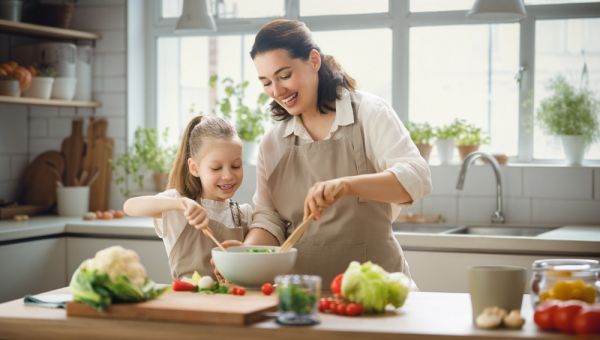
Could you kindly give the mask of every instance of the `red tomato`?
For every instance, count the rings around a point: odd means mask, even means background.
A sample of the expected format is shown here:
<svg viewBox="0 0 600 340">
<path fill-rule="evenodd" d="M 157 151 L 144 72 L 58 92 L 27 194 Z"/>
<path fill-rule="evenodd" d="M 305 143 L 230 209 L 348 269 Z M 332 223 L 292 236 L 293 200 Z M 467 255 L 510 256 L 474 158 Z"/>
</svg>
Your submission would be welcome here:
<svg viewBox="0 0 600 340">
<path fill-rule="evenodd" d="M 232 287 L 231 290 L 232 295 L 239 295 L 241 296 L 245 295 L 246 291 L 243 287 Z"/>
<path fill-rule="evenodd" d="M 321 298 L 319 301 L 319 311 L 323 313 L 328 312 L 329 310 L 330 302 L 326 299 L 328 298 Z"/>
<path fill-rule="evenodd" d="M 273 287 L 271 283 L 266 283 L 262 285 L 261 288 L 262 293 L 266 295 L 271 295 L 273 291 Z"/>
<path fill-rule="evenodd" d="M 558 309 L 554 312 L 553 317 L 553 323 L 556 329 L 564 333 L 568 333 L 573 334 L 575 333 L 574 325 L 574 321 L 577 314 L 581 311 L 583 307 L 581 303 L 575 302 L 567 302 L 559 306 Z"/>
<path fill-rule="evenodd" d="M 346 315 L 351 316 L 356 316 L 361 315 L 363 311 L 363 307 L 362 304 L 354 303 L 349 303 L 346 307 Z"/>
<path fill-rule="evenodd" d="M 343 277 L 343 274 L 338 274 L 332 281 L 330 288 L 333 294 L 337 296 L 340 295 L 341 295 L 341 289 Z"/>
<path fill-rule="evenodd" d="M 335 309 L 335 314 L 342 315 L 346 315 L 346 310 L 347 306 L 345 303 L 341 302 L 339 303 L 337 303 Z"/>
<path fill-rule="evenodd" d="M 555 329 L 555 326 L 553 322 L 553 316 L 554 312 L 558 309 L 558 304 L 554 302 L 549 302 L 536 307 L 534 315 L 534 321 L 539 328 L 546 331 L 551 331 Z"/>
<path fill-rule="evenodd" d="M 577 314 L 573 322 L 575 333 L 579 335 L 590 334 L 600 334 L 600 306 L 593 306 L 595 307 L 585 308 Z"/>
<path fill-rule="evenodd" d="M 194 290 L 195 286 L 191 283 L 183 281 L 175 280 L 173 280 L 172 283 L 172 289 L 175 291 L 190 291 Z"/>
</svg>

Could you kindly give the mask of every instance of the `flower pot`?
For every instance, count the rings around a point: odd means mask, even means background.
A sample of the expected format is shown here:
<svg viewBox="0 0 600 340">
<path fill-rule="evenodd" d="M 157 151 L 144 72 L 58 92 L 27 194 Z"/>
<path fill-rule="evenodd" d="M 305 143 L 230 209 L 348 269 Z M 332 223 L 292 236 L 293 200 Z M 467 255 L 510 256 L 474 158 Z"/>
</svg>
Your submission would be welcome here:
<svg viewBox="0 0 600 340">
<path fill-rule="evenodd" d="M 453 157 L 455 146 L 455 139 L 438 139 L 435 143 L 437 149 L 441 164 L 447 164 L 451 163 Z"/>
<path fill-rule="evenodd" d="M 34 77 L 29 88 L 24 91 L 23 96 L 26 97 L 38 98 L 45 99 L 49 99 L 52 92 L 53 85 L 54 81 L 54 77 Z"/>
<path fill-rule="evenodd" d="M 19 81 L 10 79 L 8 80 L 0 80 L 0 95 L 6 96 L 10 96 L 19 97 L 21 93 Z"/>
<path fill-rule="evenodd" d="M 256 160 L 258 151 L 258 143 L 254 142 L 242 141 L 243 147 L 243 153 L 242 157 L 245 164 L 256 164 Z"/>
<path fill-rule="evenodd" d="M 459 154 L 461 160 L 463 160 L 471 153 L 478 150 L 479 149 L 479 145 L 458 145 L 457 147 Z"/>
<path fill-rule="evenodd" d="M 165 190 L 167 185 L 168 179 L 168 173 L 153 173 L 153 178 L 154 190 L 158 192 L 161 192 Z"/>
<path fill-rule="evenodd" d="M 429 162 L 430 154 L 432 149 L 432 145 L 430 144 L 416 144 L 417 147 L 422 157 L 428 162 Z"/>
<path fill-rule="evenodd" d="M 581 165 L 583 160 L 586 149 L 586 144 L 584 139 L 582 136 L 570 135 L 561 135 L 561 140 L 567 164 L 570 165 Z"/>
</svg>

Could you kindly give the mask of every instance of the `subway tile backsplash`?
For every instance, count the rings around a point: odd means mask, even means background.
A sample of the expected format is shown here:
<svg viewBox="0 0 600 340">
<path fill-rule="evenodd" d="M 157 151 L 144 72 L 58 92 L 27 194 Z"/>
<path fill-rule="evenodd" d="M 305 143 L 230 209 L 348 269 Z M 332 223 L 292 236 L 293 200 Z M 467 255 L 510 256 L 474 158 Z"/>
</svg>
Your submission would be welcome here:
<svg viewBox="0 0 600 340">
<path fill-rule="evenodd" d="M 594 168 L 588 167 L 529 167 L 523 168 L 524 178 L 524 195 L 530 197 L 538 198 L 573 199 L 582 199 L 584 200 L 593 199 L 593 176 Z"/>
</svg>

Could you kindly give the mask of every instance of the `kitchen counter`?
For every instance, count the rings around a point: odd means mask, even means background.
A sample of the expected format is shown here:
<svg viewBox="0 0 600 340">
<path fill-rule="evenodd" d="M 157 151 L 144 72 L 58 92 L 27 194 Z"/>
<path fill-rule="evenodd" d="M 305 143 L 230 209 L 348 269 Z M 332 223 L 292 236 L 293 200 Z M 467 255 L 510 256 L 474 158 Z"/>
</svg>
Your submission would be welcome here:
<svg viewBox="0 0 600 340">
<path fill-rule="evenodd" d="M 22 299 L 15 300 L 0 304 L 0 338 L 23 339 L 37 338 L 52 339 L 62 339 L 70 337 L 83 338 L 164 339 L 168 338 L 187 339 L 283 339 L 287 340 L 300 339 L 365 339 L 372 340 L 375 336 L 379 339 L 409 339 L 416 338 L 439 339 L 448 339 L 456 337 L 474 339 L 529 339 L 533 338 L 556 339 L 570 338 L 561 334 L 545 333 L 538 331 L 532 320 L 532 310 L 528 295 L 524 295 L 522 314 L 527 320 L 523 329 L 519 330 L 498 329 L 494 330 L 481 330 L 474 327 L 471 322 L 471 308 L 468 294 L 460 293 L 443 293 L 417 292 L 411 294 L 403 308 L 378 316 L 345 317 L 328 314 L 320 314 L 321 323 L 315 326 L 301 327 L 287 327 L 279 325 L 271 319 L 247 327 L 166 322 L 91 318 L 67 317 L 65 310 L 23 305 Z M 51 293 L 67 293 L 69 288 L 62 288 Z"/>
<path fill-rule="evenodd" d="M 406 251 L 433 251 L 508 254 L 561 254 L 575 256 L 600 257 L 600 226 L 565 226 L 548 233 L 542 234 L 536 237 L 493 236 L 485 235 L 433 234 L 395 232 L 395 236 Z M 0 244 L 15 243 L 33 239 L 67 236 L 133 239 L 158 240 L 150 218 L 142 218 L 126 217 L 122 219 L 85 221 L 80 218 L 67 218 L 55 216 L 32 217 L 29 221 L 19 222 L 8 220 L 0 221 Z"/>
</svg>

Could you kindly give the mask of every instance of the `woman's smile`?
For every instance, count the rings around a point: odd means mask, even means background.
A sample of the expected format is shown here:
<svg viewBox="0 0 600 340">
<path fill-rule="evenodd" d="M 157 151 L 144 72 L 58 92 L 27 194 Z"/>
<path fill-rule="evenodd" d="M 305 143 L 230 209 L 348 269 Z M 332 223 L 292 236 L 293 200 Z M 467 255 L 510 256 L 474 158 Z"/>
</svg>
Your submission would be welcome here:
<svg viewBox="0 0 600 340">
<path fill-rule="evenodd" d="M 284 105 L 289 108 L 293 107 L 296 102 L 297 102 L 298 94 L 297 92 L 281 100 Z"/>
</svg>

